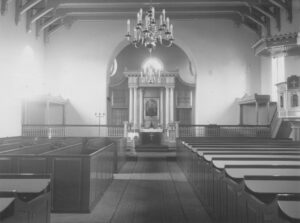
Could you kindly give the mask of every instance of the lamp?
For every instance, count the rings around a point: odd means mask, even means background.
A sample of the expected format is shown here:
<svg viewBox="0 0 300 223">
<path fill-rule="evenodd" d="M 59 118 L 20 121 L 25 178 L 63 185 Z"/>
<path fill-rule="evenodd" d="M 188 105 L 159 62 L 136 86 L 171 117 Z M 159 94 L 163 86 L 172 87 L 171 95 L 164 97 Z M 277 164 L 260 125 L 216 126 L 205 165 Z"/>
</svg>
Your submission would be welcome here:
<svg viewBox="0 0 300 223">
<path fill-rule="evenodd" d="M 159 24 L 156 24 L 155 13 L 155 8 L 151 6 L 145 13 L 144 23 L 143 20 L 143 8 L 137 14 L 137 20 L 136 24 L 133 29 L 133 38 L 131 34 L 130 23 L 130 19 L 127 20 L 127 33 L 125 36 L 127 39 L 129 41 L 137 48 L 143 45 L 148 49 L 150 53 L 151 53 L 158 43 L 167 47 L 172 46 L 174 39 L 173 26 L 170 22 L 169 16 L 166 19 L 166 13 L 164 8 L 159 18 Z"/>
<path fill-rule="evenodd" d="M 99 131 L 98 129 L 99 133 L 99 138 L 100 136 L 101 122 L 101 118 L 105 116 L 105 113 L 95 112 L 95 114 L 94 114 L 97 119 L 98 117 L 99 121 Z"/>
</svg>

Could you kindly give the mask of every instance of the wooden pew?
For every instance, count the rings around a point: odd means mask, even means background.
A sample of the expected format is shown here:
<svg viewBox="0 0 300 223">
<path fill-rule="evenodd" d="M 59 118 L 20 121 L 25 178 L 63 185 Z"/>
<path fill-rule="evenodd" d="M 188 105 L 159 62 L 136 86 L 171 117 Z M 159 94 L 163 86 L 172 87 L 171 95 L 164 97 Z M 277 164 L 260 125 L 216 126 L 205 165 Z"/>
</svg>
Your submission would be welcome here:
<svg viewBox="0 0 300 223">
<path fill-rule="evenodd" d="M 198 145 L 187 144 L 195 148 L 201 148 L 203 147 L 210 148 L 208 147 L 215 148 L 219 147 L 224 148 L 241 148 L 245 147 L 252 148 L 298 148 L 299 150 L 300 145 L 293 145 L 289 144 L 287 145 L 269 144 L 196 144 Z"/>
<path fill-rule="evenodd" d="M 0 153 L 1 151 L 5 151 L 7 150 L 19 148 L 23 146 L 22 144 L 18 143 L 9 143 L 7 144 L 1 144 L 0 147 Z"/>
<path fill-rule="evenodd" d="M 208 192 L 208 196 L 204 198 L 208 199 L 208 204 L 216 216 L 219 217 L 224 218 L 224 212 L 220 208 L 220 204 L 225 200 L 221 197 L 227 193 L 226 184 L 224 180 L 224 170 L 228 164 L 232 166 L 236 165 L 245 166 L 250 166 L 254 167 L 263 165 L 267 165 L 271 166 L 280 165 L 284 167 L 288 168 L 293 165 L 298 166 L 300 165 L 300 159 L 295 157 L 296 158 L 263 158 L 259 157 L 253 158 L 255 157 L 249 158 L 219 158 L 221 157 L 212 159 L 212 166 L 206 165 L 206 168 L 204 172 L 205 177 L 209 179 L 213 186 L 213 188 L 209 185 L 204 183 L 204 186 Z"/>
<path fill-rule="evenodd" d="M 300 222 L 300 211 L 299 213 L 300 207 L 300 198 L 299 196 L 291 195 L 278 195 L 276 201 L 275 211 L 273 208 L 273 212 L 278 213 L 279 213 L 280 219 L 287 219 L 291 222 Z M 287 222 L 287 221 L 283 221 L 283 222 Z"/>
<path fill-rule="evenodd" d="M 221 206 L 217 205 L 221 203 L 220 194 L 222 195 L 222 184 L 218 183 L 222 177 L 222 170 L 216 171 L 218 168 L 212 165 L 212 161 L 203 159 L 203 155 L 207 152 L 213 153 L 211 155 L 222 153 L 226 156 L 226 161 L 232 163 L 231 157 L 229 156 L 239 152 L 236 148 L 232 149 L 228 148 L 223 149 L 217 148 L 210 148 L 204 152 L 199 149 L 200 154 L 198 158 L 194 155 L 197 150 L 192 150 L 190 146 L 189 149 L 185 144 L 178 143 L 177 149 L 178 155 L 178 160 L 181 166 L 184 167 L 185 173 L 192 184 L 203 203 L 211 214 L 217 215 L 217 220 L 224 219 L 224 210 L 220 210 Z M 244 156 L 251 152 L 251 148 L 248 150 L 233 156 L 234 162 L 238 165 L 248 164 L 254 166 L 258 164 L 263 164 L 274 165 L 275 163 L 284 165 L 287 169 L 289 165 L 300 165 L 299 159 L 290 159 L 287 157 L 284 159 L 276 158 L 276 156 L 273 158 L 263 157 L 257 158 L 253 157 L 250 160 Z M 285 154 L 298 156 L 299 149 L 298 151 L 293 148 L 291 151 L 285 151 L 285 149 L 277 149 L 274 151 L 270 150 L 266 152 L 256 148 L 256 155 L 261 155 L 269 156 L 269 154 L 280 156 Z M 238 159 L 237 155 L 243 155 Z M 224 151 L 231 154 L 224 154 Z M 224 165 L 220 165 L 224 170 Z M 217 158 L 221 161 L 222 158 Z"/>
<path fill-rule="evenodd" d="M 238 199 L 238 221 L 242 223 L 250 223 L 255 222 L 259 223 L 272 222 L 286 222 L 286 220 L 280 218 L 277 213 L 278 208 L 277 206 L 279 201 L 277 199 L 278 194 L 291 195 L 289 196 L 297 195 L 299 198 L 300 192 L 300 176 L 245 176 L 242 184 L 244 189 L 242 194 Z M 293 208 L 291 205 L 289 209 L 287 206 L 287 212 L 293 212 Z M 295 205 L 299 206 L 299 200 Z M 299 221 L 299 218 L 293 220 Z M 295 211 L 299 212 L 299 210 L 294 210 Z"/>
<path fill-rule="evenodd" d="M 71 146 L 62 148 L 54 151 L 45 153 L 40 155 L 47 159 L 48 165 L 53 176 L 53 212 L 90 212 L 94 207 L 102 196 L 104 192 L 111 182 L 113 177 L 114 169 L 114 155 L 115 145 L 111 144 L 102 148 L 94 149 L 82 148 L 82 145 Z"/>
<path fill-rule="evenodd" d="M 110 144 L 107 146 L 100 148 L 91 147 L 87 146 L 83 147 L 82 142 L 77 144 L 59 148 L 51 149 L 51 144 L 37 145 L 20 149 L 17 149 L 6 152 L 0 153 L 0 171 L 8 173 L 48 173 L 53 175 L 53 205 L 52 210 L 55 212 L 90 212 L 97 203 L 112 180 L 116 165 L 116 144 Z"/>
<path fill-rule="evenodd" d="M 0 197 L 0 223 L 4 223 L 13 222 L 12 220 L 14 213 L 14 204 L 15 198 L 13 197 Z"/>
<path fill-rule="evenodd" d="M 14 197 L 13 206 L 13 215 L 5 218 L 3 222 L 16 223 L 50 223 L 51 192 L 51 179 L 49 175 L 4 175 L 0 174 L 0 198 L 10 198 Z"/>
<path fill-rule="evenodd" d="M 245 176 L 300 176 L 300 166 L 290 166 L 270 165 L 252 166 L 236 165 L 238 166 L 232 165 L 226 165 L 225 170 L 226 177 L 223 178 L 224 182 L 223 188 L 221 195 L 221 205 L 223 209 L 221 214 L 222 218 L 227 220 L 227 222 L 238 222 L 240 221 L 237 214 L 238 200 L 242 193 L 243 189 L 242 182 Z"/>
</svg>

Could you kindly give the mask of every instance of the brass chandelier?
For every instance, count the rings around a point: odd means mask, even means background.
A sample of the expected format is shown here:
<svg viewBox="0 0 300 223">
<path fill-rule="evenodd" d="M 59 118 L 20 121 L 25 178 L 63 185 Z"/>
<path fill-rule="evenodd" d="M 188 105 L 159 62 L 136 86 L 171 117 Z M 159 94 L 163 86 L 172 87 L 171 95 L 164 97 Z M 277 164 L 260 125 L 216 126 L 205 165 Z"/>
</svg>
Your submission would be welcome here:
<svg viewBox="0 0 300 223">
<path fill-rule="evenodd" d="M 166 15 L 165 8 L 160 15 L 158 24 L 156 23 L 155 14 L 155 7 L 151 7 L 145 12 L 144 22 L 143 19 L 143 9 L 140 9 L 137 15 L 137 20 L 136 24 L 133 29 L 133 37 L 131 34 L 131 26 L 129 18 L 127 21 L 127 33 L 125 36 L 129 42 L 130 41 L 137 49 L 141 46 L 147 47 L 150 53 L 151 53 L 153 49 L 157 46 L 158 43 L 167 47 L 172 46 L 174 39 L 173 26 L 170 22 L 170 19 Z"/>
</svg>

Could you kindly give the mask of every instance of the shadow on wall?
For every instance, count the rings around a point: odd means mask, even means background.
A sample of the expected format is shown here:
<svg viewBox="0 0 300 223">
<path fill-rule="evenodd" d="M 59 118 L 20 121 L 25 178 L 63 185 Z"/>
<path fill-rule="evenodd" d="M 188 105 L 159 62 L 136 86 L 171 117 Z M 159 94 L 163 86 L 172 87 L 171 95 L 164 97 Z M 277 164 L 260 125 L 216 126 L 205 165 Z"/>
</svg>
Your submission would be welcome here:
<svg viewBox="0 0 300 223">
<path fill-rule="evenodd" d="M 85 123 L 85 121 L 83 117 L 78 111 L 72 104 L 72 103 L 68 102 L 70 103 L 66 104 L 65 117 L 65 124 L 83 124 Z M 76 120 L 76 123 L 72 122 L 72 123 L 69 122 L 69 120 Z"/>
<path fill-rule="evenodd" d="M 227 108 L 225 106 L 222 113 L 221 112 L 219 117 L 222 117 L 222 119 L 220 119 L 216 122 L 219 124 L 224 125 L 238 125 L 239 123 L 239 105 L 237 100 L 235 100 L 230 104 L 229 104 Z"/>
</svg>

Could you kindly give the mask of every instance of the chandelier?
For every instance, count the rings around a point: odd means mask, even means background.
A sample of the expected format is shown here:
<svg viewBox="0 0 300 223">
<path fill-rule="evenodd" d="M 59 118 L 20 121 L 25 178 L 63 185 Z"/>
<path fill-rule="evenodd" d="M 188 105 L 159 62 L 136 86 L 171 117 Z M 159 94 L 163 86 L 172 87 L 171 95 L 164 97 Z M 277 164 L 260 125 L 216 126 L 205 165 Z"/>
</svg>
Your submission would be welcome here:
<svg viewBox="0 0 300 223">
<path fill-rule="evenodd" d="M 173 26 L 170 22 L 170 20 L 166 15 L 165 9 L 163 9 L 161 14 L 159 18 L 159 24 L 156 23 L 155 14 L 155 8 L 150 6 L 150 9 L 146 11 L 144 21 L 143 20 L 143 8 L 137 14 L 137 20 L 136 24 L 133 29 L 133 36 L 131 35 L 130 24 L 130 19 L 127 20 L 127 33 L 125 36 L 127 39 L 129 41 L 137 48 L 141 46 L 148 48 L 150 53 L 156 47 L 157 43 L 159 43 L 164 46 L 168 47 L 172 46 L 174 40 L 173 31 Z"/>
</svg>

